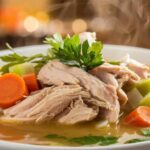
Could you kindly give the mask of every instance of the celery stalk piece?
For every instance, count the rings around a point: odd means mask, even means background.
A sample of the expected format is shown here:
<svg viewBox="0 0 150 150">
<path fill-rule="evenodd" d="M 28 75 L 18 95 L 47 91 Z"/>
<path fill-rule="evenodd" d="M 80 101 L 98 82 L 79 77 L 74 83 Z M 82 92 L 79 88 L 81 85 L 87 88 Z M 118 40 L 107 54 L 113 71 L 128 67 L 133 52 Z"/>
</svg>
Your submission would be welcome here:
<svg viewBox="0 0 150 150">
<path fill-rule="evenodd" d="M 27 63 L 29 62 L 25 63 L 19 64 L 13 66 L 9 68 L 9 72 L 11 73 L 15 73 L 21 76 L 31 73 L 35 73 L 35 70 L 32 63 Z"/>
<path fill-rule="evenodd" d="M 146 106 L 150 106 L 150 92 L 140 101 L 140 105 Z"/>
<path fill-rule="evenodd" d="M 137 88 L 143 96 L 147 95 L 150 91 L 150 78 L 148 79 L 144 79 L 138 82 L 136 85 Z"/>
</svg>

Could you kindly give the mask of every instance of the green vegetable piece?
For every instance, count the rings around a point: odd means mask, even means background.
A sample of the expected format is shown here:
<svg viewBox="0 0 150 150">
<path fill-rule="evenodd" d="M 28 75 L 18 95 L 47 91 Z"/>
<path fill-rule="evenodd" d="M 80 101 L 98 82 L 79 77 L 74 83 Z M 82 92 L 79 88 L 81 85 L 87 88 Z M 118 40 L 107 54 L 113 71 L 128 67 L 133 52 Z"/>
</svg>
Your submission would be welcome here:
<svg viewBox="0 0 150 150">
<path fill-rule="evenodd" d="M 109 136 L 94 136 L 88 135 L 90 136 L 87 136 L 75 138 L 70 139 L 70 142 L 72 142 L 82 145 L 91 145 L 96 144 L 101 145 L 105 146 L 103 145 L 108 145 L 117 143 L 118 139 L 117 137 Z"/>
<path fill-rule="evenodd" d="M 125 142 L 126 143 L 138 143 L 139 142 L 150 141 L 150 138 L 140 138 L 136 139 L 132 139 Z M 150 128 L 144 128 L 140 130 L 139 129 L 139 134 L 141 134 L 141 135 L 146 137 L 150 137 Z"/>
<path fill-rule="evenodd" d="M 110 64 L 115 65 L 120 65 L 121 62 L 119 61 L 109 61 Z"/>
<path fill-rule="evenodd" d="M 140 130 L 140 134 L 142 134 L 142 135 L 150 137 L 150 128 L 144 128 Z"/>
<path fill-rule="evenodd" d="M 136 84 L 136 86 L 143 96 L 147 95 L 150 91 L 150 78 L 148 79 L 144 79 L 140 81 Z"/>
<path fill-rule="evenodd" d="M 86 136 L 73 138 L 69 138 L 59 135 L 54 134 L 50 134 L 44 137 L 47 137 L 45 138 L 52 139 L 62 139 L 67 141 L 68 142 L 74 143 L 80 145 L 95 145 L 95 144 L 99 145 L 103 145 L 103 146 L 117 143 L 118 142 L 118 138 L 117 137 L 109 136 L 94 136 L 90 135 Z"/>
<path fill-rule="evenodd" d="M 140 105 L 145 106 L 150 106 L 150 92 L 140 101 Z"/>
<path fill-rule="evenodd" d="M 28 63 L 21 63 L 23 64 L 18 64 L 11 67 L 9 67 L 9 72 L 11 73 L 15 73 L 21 76 L 31 73 L 35 73 L 35 71 L 33 65 L 34 64 Z"/>
<path fill-rule="evenodd" d="M 144 139 L 140 138 L 142 139 L 133 139 L 125 142 L 125 144 L 133 143 L 137 143 L 147 141 L 149 141 L 150 139 Z"/>
</svg>

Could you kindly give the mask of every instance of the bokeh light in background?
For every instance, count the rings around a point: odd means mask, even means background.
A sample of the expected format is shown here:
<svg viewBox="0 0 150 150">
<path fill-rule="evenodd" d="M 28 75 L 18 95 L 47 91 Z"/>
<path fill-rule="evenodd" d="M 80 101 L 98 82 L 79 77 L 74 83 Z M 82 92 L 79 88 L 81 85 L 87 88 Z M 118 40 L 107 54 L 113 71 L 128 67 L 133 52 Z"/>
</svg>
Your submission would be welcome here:
<svg viewBox="0 0 150 150">
<path fill-rule="evenodd" d="M 60 32 L 64 35 L 70 33 L 68 34 L 78 33 L 86 31 L 97 31 L 97 37 L 105 43 L 131 45 L 150 48 L 150 41 L 149 43 L 150 35 L 150 0 L 128 0 L 124 1 L 116 0 L 24 0 L 0 0 L 0 49 L 5 48 L 5 43 L 8 42 L 14 47 L 19 46 L 29 45 L 42 43 L 45 36 L 50 35 L 56 32 Z"/>
<path fill-rule="evenodd" d="M 25 28 L 27 32 L 33 32 L 37 30 L 38 30 L 39 24 L 38 18 L 37 20 L 35 17 L 29 16 L 27 17 L 26 17 L 23 24 L 24 24 L 24 28 Z"/>
<path fill-rule="evenodd" d="M 85 32 L 87 29 L 87 25 L 86 21 L 85 21 L 82 19 L 75 19 L 72 24 L 72 29 L 74 33 L 76 33 Z"/>
</svg>

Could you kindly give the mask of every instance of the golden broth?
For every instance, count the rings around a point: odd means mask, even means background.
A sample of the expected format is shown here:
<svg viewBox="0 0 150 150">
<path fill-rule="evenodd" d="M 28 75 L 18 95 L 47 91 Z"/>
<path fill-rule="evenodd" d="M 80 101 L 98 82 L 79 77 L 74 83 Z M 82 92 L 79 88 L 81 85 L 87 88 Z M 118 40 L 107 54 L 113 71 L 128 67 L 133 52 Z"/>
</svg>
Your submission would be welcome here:
<svg viewBox="0 0 150 150">
<path fill-rule="evenodd" d="M 56 134 L 67 137 L 79 137 L 87 135 L 110 135 L 119 137 L 123 137 L 119 140 L 121 144 L 122 142 L 123 144 L 124 140 L 130 139 L 132 138 L 139 137 L 136 132 L 140 129 L 133 127 L 124 125 L 123 123 L 119 123 L 118 125 L 112 125 L 105 127 L 98 128 L 96 122 L 92 122 L 81 124 L 74 125 L 70 126 L 65 125 L 61 125 L 57 123 L 53 122 L 40 125 L 29 124 L 7 123 L 1 122 L 0 125 L 0 140 L 4 140 L 22 143 L 36 144 L 41 145 L 54 145 L 77 146 L 61 140 L 55 139 L 50 140 L 44 137 L 49 134 Z"/>
</svg>

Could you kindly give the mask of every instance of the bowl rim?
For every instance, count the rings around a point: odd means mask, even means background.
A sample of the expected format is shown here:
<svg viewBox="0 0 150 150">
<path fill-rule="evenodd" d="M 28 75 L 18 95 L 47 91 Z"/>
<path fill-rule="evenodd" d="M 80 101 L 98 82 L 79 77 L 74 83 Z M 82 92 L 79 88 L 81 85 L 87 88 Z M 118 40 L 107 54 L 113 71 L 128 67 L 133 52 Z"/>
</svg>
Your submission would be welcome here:
<svg viewBox="0 0 150 150">
<path fill-rule="evenodd" d="M 146 141 L 137 143 L 125 144 L 117 144 L 106 146 L 93 146 L 95 147 L 87 146 L 78 147 L 64 146 L 50 146 L 36 145 L 30 144 L 20 143 L 8 141 L 0 140 L 0 147 L 7 148 L 11 147 L 11 148 L 15 147 L 16 148 L 23 148 L 27 150 L 33 149 L 32 150 L 39 148 L 41 150 L 105 150 L 103 149 L 108 150 L 112 150 L 112 149 L 116 150 L 120 150 L 122 148 L 126 149 L 129 148 L 141 147 L 146 146 L 150 146 L 150 141 Z"/>
</svg>

